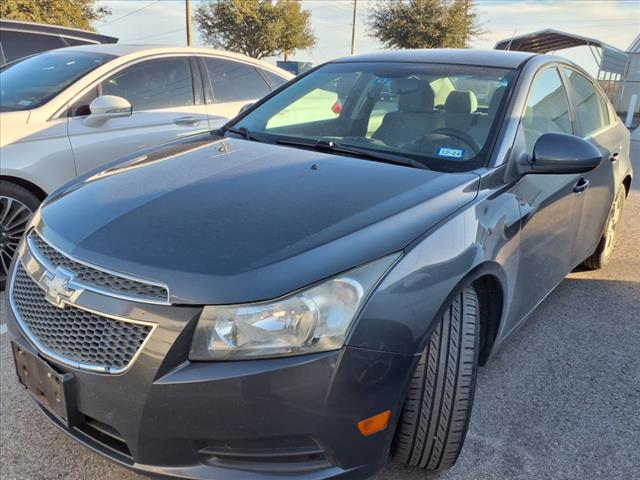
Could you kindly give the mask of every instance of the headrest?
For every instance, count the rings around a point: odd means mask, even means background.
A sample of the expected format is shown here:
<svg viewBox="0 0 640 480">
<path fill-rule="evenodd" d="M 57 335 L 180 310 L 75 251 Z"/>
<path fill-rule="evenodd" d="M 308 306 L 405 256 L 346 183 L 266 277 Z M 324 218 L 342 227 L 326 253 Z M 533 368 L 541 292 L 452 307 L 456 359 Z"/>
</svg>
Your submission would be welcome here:
<svg viewBox="0 0 640 480">
<path fill-rule="evenodd" d="M 499 107 L 502 99 L 507 88 L 503 86 L 496 89 L 491 97 L 490 102 L 488 108 L 488 114 L 491 115 L 495 114 Z"/>
<path fill-rule="evenodd" d="M 398 110 L 406 112 L 430 112 L 434 110 L 435 95 L 433 91 L 426 81 L 415 79 L 399 79 L 397 82 Z"/>
<path fill-rule="evenodd" d="M 477 99 L 474 93 L 470 91 L 458 90 L 454 90 L 449 93 L 445 102 L 445 111 L 449 113 L 456 113 L 469 114 L 475 112 L 477 109 Z"/>
</svg>

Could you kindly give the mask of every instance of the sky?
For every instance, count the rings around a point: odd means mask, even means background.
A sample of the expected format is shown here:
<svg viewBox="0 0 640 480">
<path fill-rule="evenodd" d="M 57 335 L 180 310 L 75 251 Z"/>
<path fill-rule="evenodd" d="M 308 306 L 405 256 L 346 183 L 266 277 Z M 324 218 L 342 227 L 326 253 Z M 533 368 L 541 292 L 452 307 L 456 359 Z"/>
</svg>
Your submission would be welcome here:
<svg viewBox="0 0 640 480">
<path fill-rule="evenodd" d="M 640 32 L 640 0 L 476 0 L 475 4 L 483 34 L 471 42 L 471 48 L 492 48 L 498 40 L 547 28 L 552 28 L 599 39 L 624 51 Z M 120 43 L 135 43 L 186 45 L 184 0 L 98 0 L 98 4 L 109 7 L 113 13 L 104 20 L 95 22 L 94 26 L 98 32 L 118 37 Z M 290 59 L 318 63 L 350 54 L 353 0 L 302 0 L 303 8 L 310 10 L 312 26 L 317 39 L 317 45 L 310 51 L 299 51 Z M 356 53 L 363 53 L 382 49 L 382 45 L 367 34 L 366 20 L 372 8 L 379 0 L 357 0 L 356 43 Z M 593 73 L 596 71 L 596 63 L 590 50 L 586 46 L 560 52 Z M 194 46 L 204 46 L 194 23 Z M 207 0 L 192 0 L 192 10 Z M 278 59 L 272 58 L 267 62 L 274 63 Z"/>
</svg>

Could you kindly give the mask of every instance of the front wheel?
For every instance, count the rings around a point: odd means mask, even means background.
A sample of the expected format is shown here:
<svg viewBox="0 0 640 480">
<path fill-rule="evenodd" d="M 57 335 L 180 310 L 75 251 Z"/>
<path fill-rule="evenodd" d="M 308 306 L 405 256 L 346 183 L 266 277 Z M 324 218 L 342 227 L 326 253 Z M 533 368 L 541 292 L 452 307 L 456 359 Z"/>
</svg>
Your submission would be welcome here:
<svg viewBox="0 0 640 480">
<path fill-rule="evenodd" d="M 420 360 L 413 376 L 400 418 L 391 452 L 396 460 L 410 466 L 433 470 L 445 469 L 454 465 L 462 449 L 471 413 L 475 389 L 480 330 L 479 317 L 479 304 L 476 290 L 468 285 L 457 294 L 436 327 Z"/>
<path fill-rule="evenodd" d="M 594 253 L 582 263 L 582 266 L 591 269 L 600 269 L 606 266 L 612 255 L 616 241 L 618 228 L 621 218 L 626 197 L 626 189 L 622 184 L 618 190 L 611 207 L 604 232 Z"/>
<path fill-rule="evenodd" d="M 19 242 L 33 213 L 37 208 L 40 202 L 36 196 L 21 186 L 5 181 L 0 181 L 0 290 L 4 290 L 8 274 L 10 264 Z"/>
</svg>

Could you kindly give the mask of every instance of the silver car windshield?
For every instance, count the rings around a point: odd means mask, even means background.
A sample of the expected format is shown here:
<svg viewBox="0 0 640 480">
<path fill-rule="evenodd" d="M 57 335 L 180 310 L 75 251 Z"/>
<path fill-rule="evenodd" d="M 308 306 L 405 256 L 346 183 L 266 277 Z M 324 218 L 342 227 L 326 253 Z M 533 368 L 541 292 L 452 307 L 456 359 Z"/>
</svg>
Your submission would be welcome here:
<svg viewBox="0 0 640 480">
<path fill-rule="evenodd" d="M 261 140 L 286 143 L 293 139 L 309 142 L 333 142 L 337 145 L 404 156 L 423 163 L 428 168 L 451 171 L 468 170 L 483 165 L 490 149 L 490 140 L 500 117 L 504 100 L 516 76 L 516 70 L 446 64 L 354 62 L 328 64 L 311 73 L 269 99 L 235 124 L 234 128 L 250 133 Z"/>
<path fill-rule="evenodd" d="M 34 55 L 7 65 L 0 72 L 0 111 L 9 111 L 28 110 L 39 107 L 57 95 L 70 85 L 91 71 L 114 58 L 116 56 L 91 52 L 62 49 Z"/>
</svg>

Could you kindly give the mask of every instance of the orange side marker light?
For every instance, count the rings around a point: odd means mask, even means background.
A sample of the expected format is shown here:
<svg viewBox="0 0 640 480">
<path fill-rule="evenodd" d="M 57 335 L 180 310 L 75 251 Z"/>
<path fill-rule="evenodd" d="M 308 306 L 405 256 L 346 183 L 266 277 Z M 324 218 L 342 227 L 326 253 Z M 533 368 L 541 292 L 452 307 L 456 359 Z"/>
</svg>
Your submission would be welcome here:
<svg viewBox="0 0 640 480">
<path fill-rule="evenodd" d="M 357 423 L 358 428 L 360 432 L 363 436 L 369 436 L 376 433 L 381 431 L 387 428 L 391 415 L 391 410 L 387 410 L 371 417 L 365 419 Z"/>
</svg>

